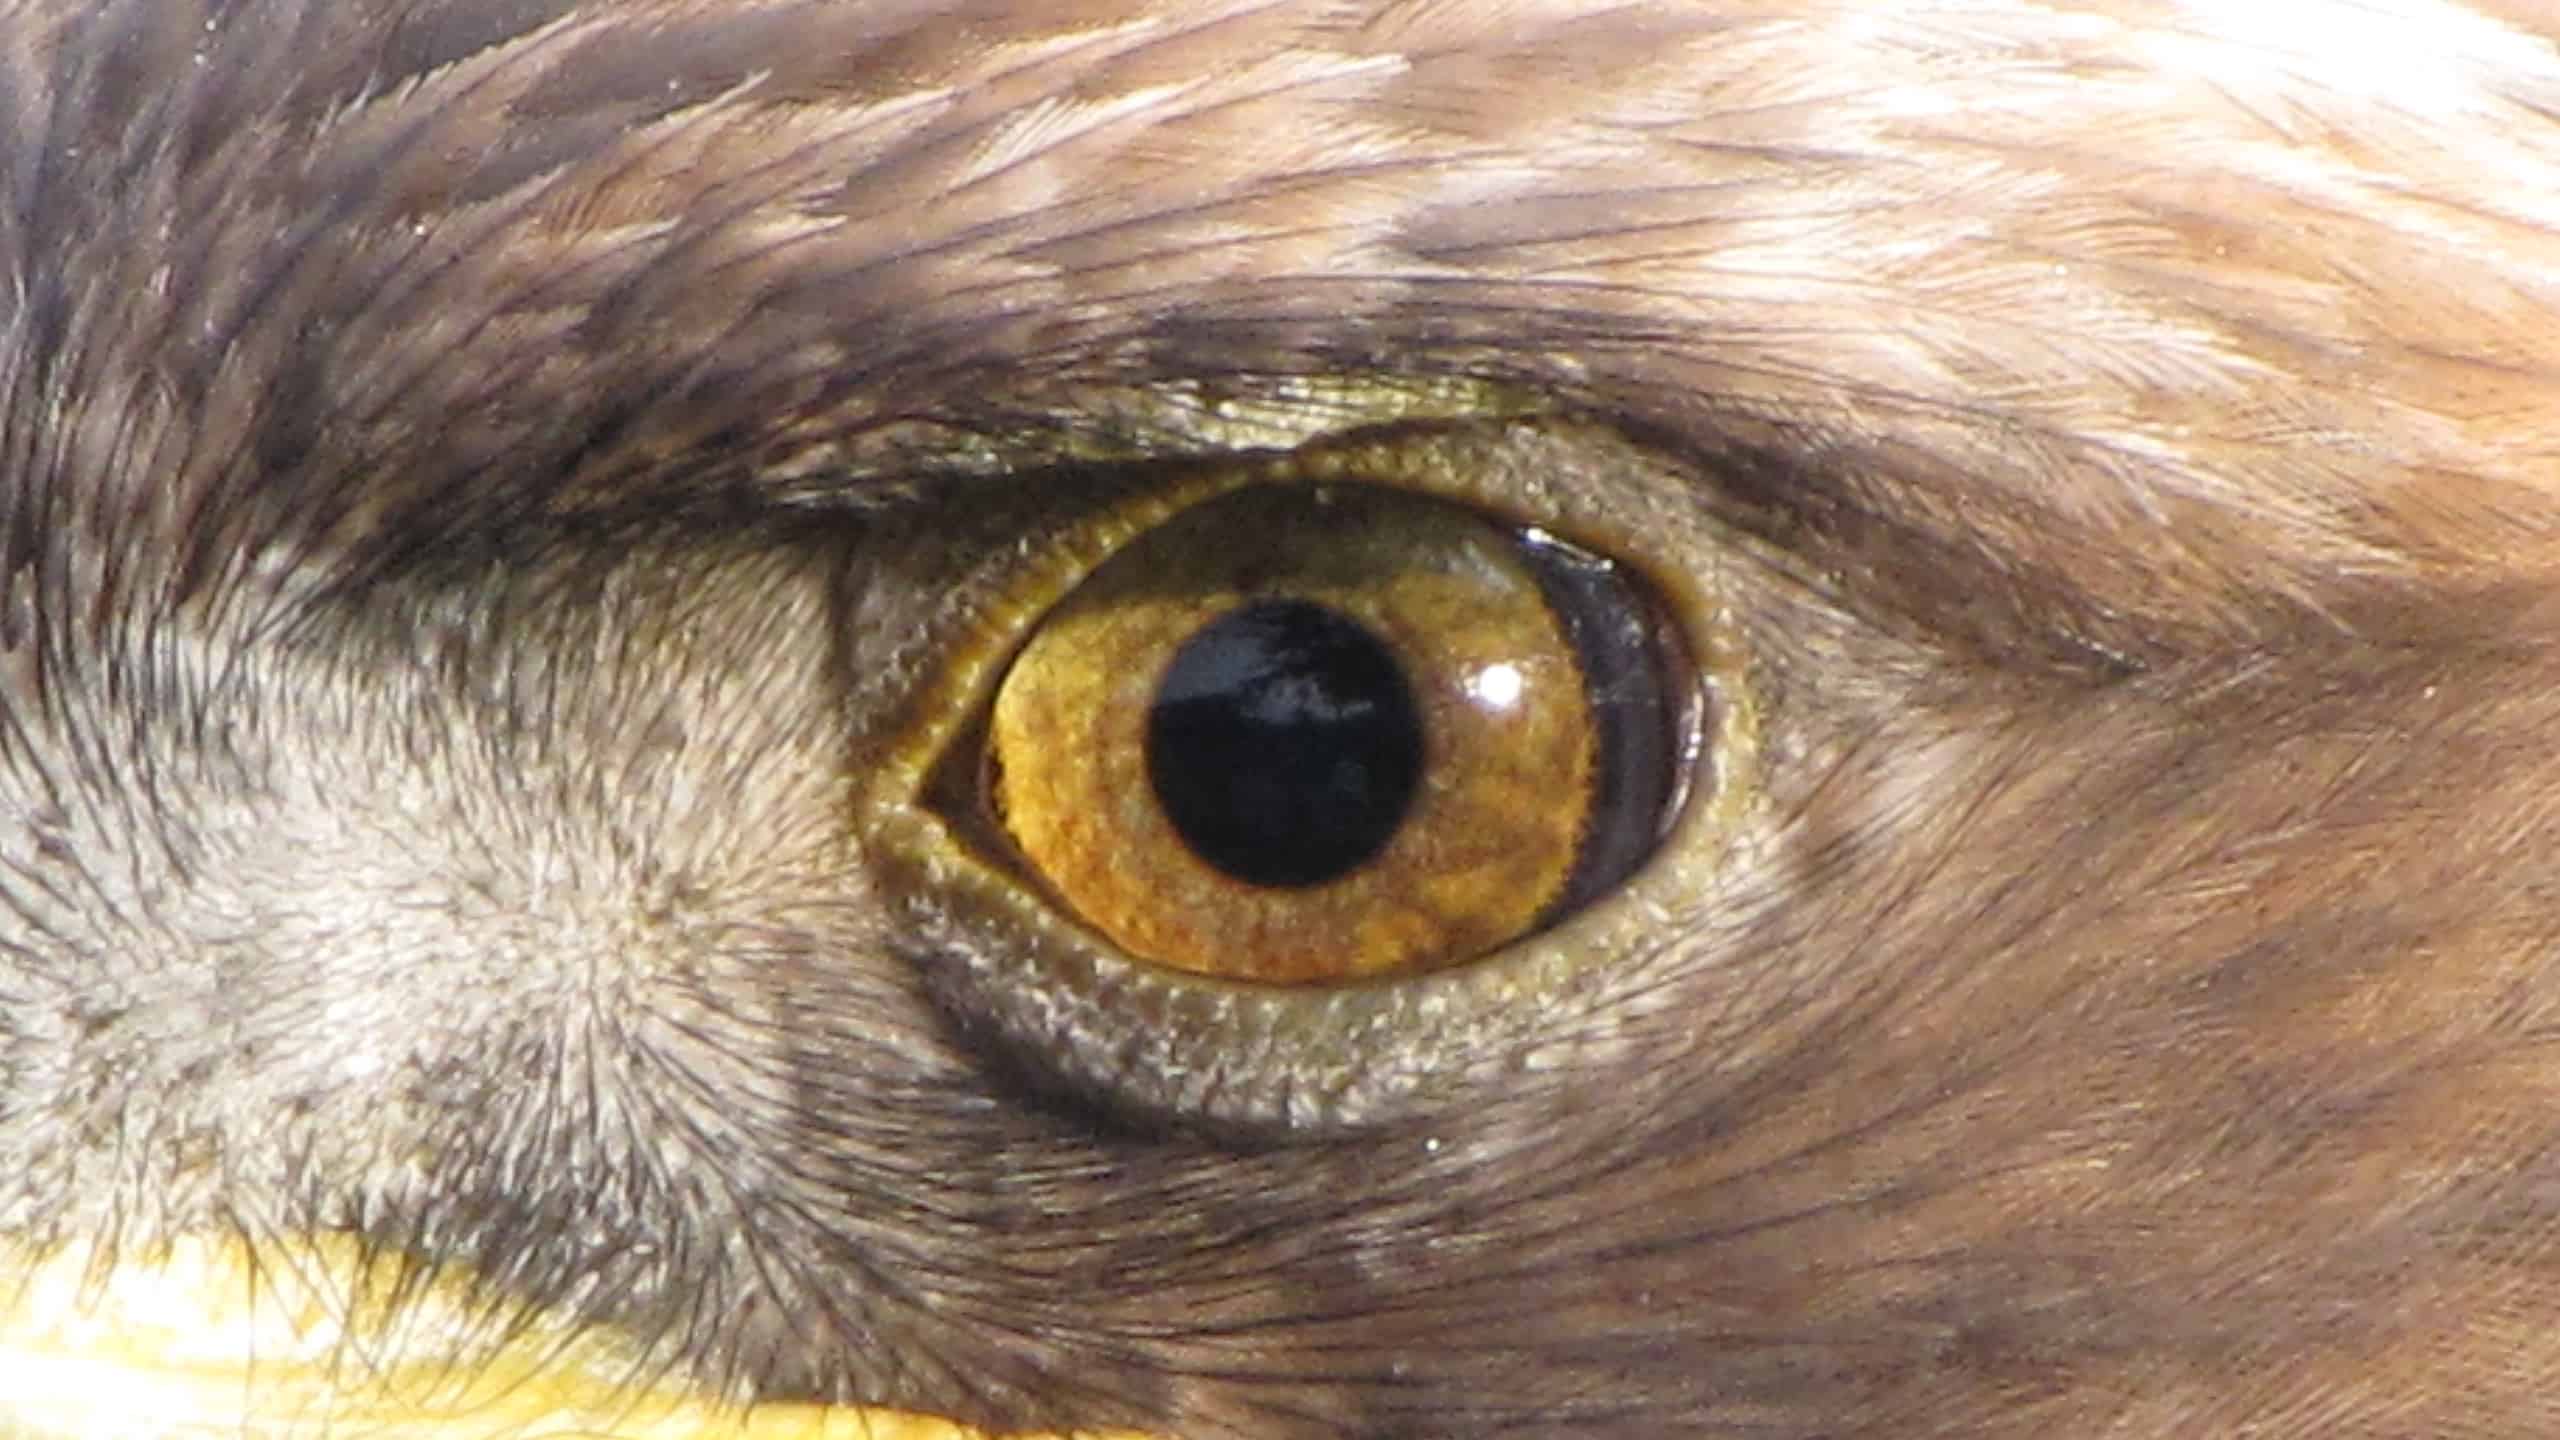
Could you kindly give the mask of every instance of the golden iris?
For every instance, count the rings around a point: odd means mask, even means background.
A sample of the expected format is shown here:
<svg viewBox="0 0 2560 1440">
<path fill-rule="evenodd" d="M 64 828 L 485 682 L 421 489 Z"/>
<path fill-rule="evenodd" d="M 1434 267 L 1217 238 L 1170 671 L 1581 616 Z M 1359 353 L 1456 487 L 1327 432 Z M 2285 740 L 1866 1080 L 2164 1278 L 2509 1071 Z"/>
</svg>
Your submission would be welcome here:
<svg viewBox="0 0 2560 1440">
<path fill-rule="evenodd" d="M 984 793 L 998 827 L 1060 902 L 1128 953 L 1182 971 L 1264 983 L 1309 984 L 1420 970 L 1474 958 L 1538 926 L 1573 883 L 1591 808 L 1600 732 L 1575 642 L 1515 535 L 1471 510 L 1401 492 L 1358 485 L 1254 484 L 1192 507 L 1127 544 L 1046 616 L 1003 676 L 989 713 Z"/>
</svg>

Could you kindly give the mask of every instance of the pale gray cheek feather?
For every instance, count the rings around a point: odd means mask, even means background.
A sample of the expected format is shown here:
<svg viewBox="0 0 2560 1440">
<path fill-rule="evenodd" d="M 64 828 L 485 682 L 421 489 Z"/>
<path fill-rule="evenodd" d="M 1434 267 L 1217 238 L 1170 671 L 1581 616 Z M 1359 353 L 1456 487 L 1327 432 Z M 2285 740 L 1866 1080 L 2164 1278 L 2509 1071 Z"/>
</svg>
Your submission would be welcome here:
<svg viewBox="0 0 2560 1440">
<path fill-rule="evenodd" d="M 660 1366 L 733 1394 L 879 1399 L 1008 1423 L 1151 1423 L 1185 1435 L 2540 1434 L 2560 1364 L 2552 1096 L 2555 464 L 2560 458 L 2560 35 L 2529 4 L 1703 0 L 1692 3 L 983 3 L 35 0 L 0 14 L 0 1233 L 13 1241 L 331 1228 L 486 1274 L 493 1317 L 539 1303 L 632 1328 Z M 1672 557 L 1691 571 L 1767 569 L 1771 793 L 1713 893 L 1650 898 L 1652 980 L 1592 1026 L 1527 1046 L 1516 1086 L 1413 1130 L 1240 1145 L 1033 1095 L 928 993 L 919 921 L 851 863 L 845 797 L 924 674 L 991 520 L 932 508 L 1067 434 L 1144 450 L 1107 408 L 1203 381 L 1269 405 L 1343 376 L 1491 381 L 1622 432 L 1683 478 L 1669 507 L 1741 545 Z"/>
</svg>

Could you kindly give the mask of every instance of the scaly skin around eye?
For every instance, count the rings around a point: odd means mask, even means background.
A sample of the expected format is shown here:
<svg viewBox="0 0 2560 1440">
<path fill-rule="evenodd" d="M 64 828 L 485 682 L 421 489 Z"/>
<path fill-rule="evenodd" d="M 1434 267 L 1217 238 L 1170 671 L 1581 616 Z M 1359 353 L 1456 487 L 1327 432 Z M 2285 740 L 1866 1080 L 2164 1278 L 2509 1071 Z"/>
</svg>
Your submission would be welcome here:
<svg viewBox="0 0 2560 1440">
<path fill-rule="evenodd" d="M 1006 1059 L 1121 1118 L 1263 1143 L 1415 1125 L 1539 1083 L 1533 1077 L 1618 1046 L 1667 957 L 1647 941 L 1663 910 L 1708 893 L 1759 813 L 1760 694 L 1777 673 L 1755 662 L 1741 615 L 1771 626 L 1770 573 L 1743 558 L 1750 540 L 1682 507 L 1675 462 L 1583 421 L 1517 416 L 1360 429 L 1277 456 L 1211 461 L 1140 486 L 1136 499 L 1052 514 L 1049 538 L 998 555 L 962 593 L 998 597 L 950 606 L 926 631 L 951 658 L 925 679 L 859 801 L 864 860 L 909 919 L 916 965 L 958 1014 L 1003 1038 Z M 1200 886 L 1201 964 L 1185 966 L 1129 940 L 1083 908 L 1101 901 L 1178 907 L 1184 896 L 1096 883 L 1080 864 L 1141 871 L 1164 862 L 1143 840 L 1167 822 L 1147 814 L 1133 839 L 1097 834 L 1117 793 L 1143 786 L 1143 702 L 1093 703 L 1076 682 L 1130 661 L 1069 623 L 1064 655 L 1041 652 L 1050 627 L 1088 598 L 1102 618 L 1150 624 L 1185 607 L 1235 574 L 1267 570 L 1376 615 L 1451 690 L 1532 633 L 1562 661 L 1608 666 L 1609 697 L 1578 676 L 1565 752 L 1583 768 L 1577 789 L 1545 798 L 1550 831 L 1504 845 L 1531 777 L 1556 739 L 1551 713 L 1508 735 L 1500 717 L 1444 746 L 1428 781 L 1461 793 L 1425 800 L 1370 873 L 1275 896 Z M 1362 926 L 1411 922 L 1423 907 L 1410 895 L 1451 847 L 1518 867 L 1490 902 L 1444 917 L 1455 954 L 1331 984 L 1273 985 L 1247 966 L 1368 960 Z M 1638 630 L 1636 654 L 1569 640 L 1544 586 L 1488 517 L 1528 530 L 1571 528 L 1629 562 L 1687 582 L 1657 605 L 1629 586 L 1575 601 Z M 1018 748 L 1038 779 L 1049 764 L 1095 791 L 1048 817 L 990 806 L 977 775 L 987 753 L 1003 767 Z M 1350 525 L 1320 552 L 1297 554 L 1288 529 L 1335 530 L 1294 514 L 1311 484 Z M 1660 558 L 1724 548 L 1736 563 L 1709 577 L 1673 577 Z M 1633 828 L 1636 841 L 1600 870 L 1584 867 L 1602 828 Z M 1240 516 L 1259 539 L 1249 558 L 1206 542 Z M 1710 1003 L 1684 1019 L 1701 1036 L 1735 1021 L 1732 1008 Z M 1006 717 L 1026 663 L 1039 722 Z M 1063 828 L 1027 841 L 987 832 L 1047 818 Z M 1450 571 L 1469 572 L 1464 615 L 1449 604 Z M 1569 480 L 1575 500 L 1538 495 L 1535 482 Z M 1660 769 L 1651 790 L 1625 771 Z"/>
</svg>

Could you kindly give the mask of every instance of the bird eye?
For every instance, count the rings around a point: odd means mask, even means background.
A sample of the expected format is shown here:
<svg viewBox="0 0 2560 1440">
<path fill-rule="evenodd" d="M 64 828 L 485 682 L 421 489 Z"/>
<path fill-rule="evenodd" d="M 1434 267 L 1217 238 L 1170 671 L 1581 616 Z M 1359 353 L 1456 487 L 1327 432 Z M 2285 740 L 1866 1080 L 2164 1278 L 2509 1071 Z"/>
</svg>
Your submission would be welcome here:
<svg viewBox="0 0 2560 1440">
<path fill-rule="evenodd" d="M 1039 622 L 996 686 L 977 783 L 962 792 L 1061 904 L 1134 957 L 1197 974 L 1270 983 L 1335 982 L 1428 969 L 1472 959 L 1535 930 L 1621 879 L 1658 840 L 1677 791 L 1683 718 L 1670 677 L 1686 664 L 1652 603 L 1618 567 L 1541 533 L 1513 530 L 1460 505 L 1358 484 L 1253 484 L 1195 505 L 1126 544 Z"/>
<path fill-rule="evenodd" d="M 944 607 L 945 663 L 913 682 L 912 717 L 871 764 L 855 822 L 875 881 L 906 917 L 901 946 L 954 1021 L 1008 1069 L 1138 1118 L 1254 1136 L 1320 1134 L 1420 1116 L 1630 1035 L 1619 1021 L 1651 1001 L 1664 905 L 1699 903 L 1749 807 L 1759 731 L 1754 669 L 1728 597 L 1739 577 L 1646 568 L 1646 546 L 1692 555 L 1708 539 L 1678 463 L 1576 422 L 1526 418 L 1358 433 L 1275 454 L 1065 473 L 1050 483 L 994 489 L 972 507 L 989 568 Z"/>
</svg>

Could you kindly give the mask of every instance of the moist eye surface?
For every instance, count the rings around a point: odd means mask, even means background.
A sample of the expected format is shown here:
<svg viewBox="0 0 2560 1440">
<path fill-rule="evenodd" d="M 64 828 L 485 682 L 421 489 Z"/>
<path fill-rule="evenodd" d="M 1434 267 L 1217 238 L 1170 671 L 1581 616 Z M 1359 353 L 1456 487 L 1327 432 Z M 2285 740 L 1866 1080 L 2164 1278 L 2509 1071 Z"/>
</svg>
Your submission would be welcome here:
<svg viewBox="0 0 2560 1440">
<path fill-rule="evenodd" d="M 1370 485 L 1257 483 L 1205 500 L 1131 540 L 1037 621 L 994 692 L 978 799 L 1029 875 L 1067 910 L 1137 959 L 1196 974 L 1274 984 L 1328 983 L 1461 964 L 1535 930 L 1634 866 L 1666 818 L 1680 725 L 1657 669 L 1666 651 L 1612 643 L 1629 630 L 1658 631 L 1645 599 L 1621 575 L 1550 540 L 1540 544 L 1468 507 Z"/>
</svg>

